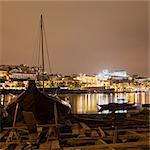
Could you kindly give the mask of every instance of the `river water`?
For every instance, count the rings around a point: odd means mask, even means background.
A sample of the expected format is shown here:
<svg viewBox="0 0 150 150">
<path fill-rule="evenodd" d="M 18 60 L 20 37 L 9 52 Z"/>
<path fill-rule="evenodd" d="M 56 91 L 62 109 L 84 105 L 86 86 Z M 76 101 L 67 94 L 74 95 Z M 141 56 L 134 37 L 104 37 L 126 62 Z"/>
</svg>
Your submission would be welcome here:
<svg viewBox="0 0 150 150">
<path fill-rule="evenodd" d="M 101 104 L 101 105 L 110 103 L 114 102 L 121 103 L 125 102 L 130 103 L 134 103 L 138 106 L 141 107 L 142 104 L 150 104 L 150 92 L 142 92 L 138 93 L 126 93 L 102 94 L 70 94 L 62 95 L 68 98 L 72 107 L 72 113 L 82 114 L 91 113 L 101 113 L 99 112 L 98 111 L 98 105 L 96 104 Z M 6 103 L 12 99 L 10 98 L 14 97 L 10 94 L 8 95 L 0 95 L 0 98 L 3 102 L 5 99 L 5 103 Z M 109 111 L 105 110 L 107 111 L 103 111 L 102 113 L 109 113 Z M 122 112 L 121 110 L 120 112 Z"/>
<path fill-rule="evenodd" d="M 148 92 L 144 93 L 144 92 L 142 93 L 126 93 L 102 94 L 73 94 L 67 95 L 70 101 L 70 103 L 72 106 L 72 112 L 75 113 L 79 114 L 94 113 L 98 113 L 99 108 L 97 104 L 101 104 L 101 105 L 110 103 L 114 102 L 121 103 L 125 102 L 130 103 L 134 103 L 140 108 L 142 104 L 150 104 L 150 93 Z M 105 110 L 107 111 L 103 111 L 102 113 L 109 113 L 109 111 Z M 121 112 L 123 111 L 119 111 L 117 112 Z"/>
</svg>

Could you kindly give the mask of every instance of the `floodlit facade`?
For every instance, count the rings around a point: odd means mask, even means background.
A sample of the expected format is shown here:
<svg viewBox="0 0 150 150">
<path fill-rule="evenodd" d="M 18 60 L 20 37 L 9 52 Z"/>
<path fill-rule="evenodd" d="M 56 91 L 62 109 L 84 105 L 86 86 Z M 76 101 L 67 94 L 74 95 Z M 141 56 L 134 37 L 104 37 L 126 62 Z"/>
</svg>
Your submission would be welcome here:
<svg viewBox="0 0 150 150">
<path fill-rule="evenodd" d="M 111 72 L 107 71 L 109 70 L 104 70 L 100 73 L 99 73 L 98 77 L 102 80 L 106 80 L 110 78 L 118 78 L 119 79 L 128 78 L 128 75 L 126 71 L 122 70 Z"/>
</svg>

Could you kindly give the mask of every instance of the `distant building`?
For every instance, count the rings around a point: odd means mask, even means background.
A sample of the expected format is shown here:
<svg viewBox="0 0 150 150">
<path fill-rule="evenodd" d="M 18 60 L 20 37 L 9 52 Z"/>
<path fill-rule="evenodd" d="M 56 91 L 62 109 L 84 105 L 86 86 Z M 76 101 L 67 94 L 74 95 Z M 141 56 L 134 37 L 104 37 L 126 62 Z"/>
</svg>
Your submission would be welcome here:
<svg viewBox="0 0 150 150">
<path fill-rule="evenodd" d="M 99 86 L 99 81 L 97 77 L 98 76 L 93 75 L 79 74 L 80 75 L 75 78 L 79 81 L 79 82 L 84 83 L 87 85 L 85 86 L 92 87 L 94 86 L 95 87 Z"/>
<path fill-rule="evenodd" d="M 102 73 L 101 73 L 97 76 L 102 80 L 106 80 L 111 78 L 114 79 L 121 79 L 128 78 L 128 75 L 126 71 L 122 70 L 111 72 L 110 72 L 107 70 L 103 70 Z"/>
<path fill-rule="evenodd" d="M 1 70 L 0 71 L 0 81 L 1 83 L 4 82 L 9 79 L 7 73 L 7 71 Z"/>
<path fill-rule="evenodd" d="M 9 72 L 10 74 L 13 73 L 22 73 L 23 71 L 19 68 L 13 68 L 15 69 L 11 69 Z"/>
<path fill-rule="evenodd" d="M 23 81 L 31 79 L 34 80 L 36 79 L 36 74 L 26 73 L 11 73 L 9 76 L 11 80 L 25 80 Z"/>
</svg>

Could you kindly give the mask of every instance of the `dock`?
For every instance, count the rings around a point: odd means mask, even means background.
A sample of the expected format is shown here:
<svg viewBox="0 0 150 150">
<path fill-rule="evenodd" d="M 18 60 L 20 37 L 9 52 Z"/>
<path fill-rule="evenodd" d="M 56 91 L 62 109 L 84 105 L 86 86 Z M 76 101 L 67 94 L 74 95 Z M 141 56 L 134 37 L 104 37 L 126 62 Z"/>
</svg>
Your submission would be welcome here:
<svg viewBox="0 0 150 150">
<path fill-rule="evenodd" d="M 27 124 L 21 127 L 11 128 L 4 128 L 3 134 L 1 134 L 1 146 L 0 148 L 4 150 L 14 146 L 14 150 L 21 149 L 25 150 L 27 149 L 52 150 L 95 150 L 93 149 L 102 150 L 108 149 L 111 150 L 141 150 L 150 149 L 150 126 L 149 122 L 150 118 L 149 114 L 149 110 L 145 110 L 137 114 L 116 114 L 112 115 L 92 114 L 72 114 L 67 117 L 63 124 L 37 125 L 37 133 L 31 133 L 28 129 Z M 10 132 L 12 137 L 8 139 L 10 136 Z"/>
</svg>

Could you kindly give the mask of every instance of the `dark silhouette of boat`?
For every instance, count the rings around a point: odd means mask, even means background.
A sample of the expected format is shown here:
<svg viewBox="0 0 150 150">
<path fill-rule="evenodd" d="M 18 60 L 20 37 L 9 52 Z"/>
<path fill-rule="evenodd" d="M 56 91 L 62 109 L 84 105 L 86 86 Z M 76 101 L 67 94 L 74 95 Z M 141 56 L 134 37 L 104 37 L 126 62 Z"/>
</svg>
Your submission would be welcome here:
<svg viewBox="0 0 150 150">
<path fill-rule="evenodd" d="M 99 111 L 102 112 L 104 110 L 108 110 L 112 111 L 119 110 L 126 110 L 135 109 L 136 107 L 135 108 L 134 103 L 130 104 L 126 103 L 111 103 L 102 105 L 96 104 L 100 107 Z"/>
<path fill-rule="evenodd" d="M 34 81 L 29 81 L 29 85 L 26 91 L 25 91 L 20 94 L 16 100 L 9 104 L 8 104 L 6 109 L 8 113 L 11 118 L 11 123 L 13 123 L 17 104 L 18 104 L 16 119 L 15 118 L 16 122 L 24 122 L 23 111 L 28 111 L 33 112 L 33 113 L 38 124 L 44 124 L 55 123 L 55 111 L 57 111 L 57 116 L 58 122 L 60 121 L 67 115 L 71 112 L 71 105 L 67 102 L 63 100 L 58 97 L 49 96 L 44 94 L 38 89 L 37 89 L 36 85 Z M 58 110 L 55 110 L 55 106 L 56 108 Z"/>
<path fill-rule="evenodd" d="M 142 104 L 142 107 L 145 108 L 150 108 L 150 104 Z"/>
<path fill-rule="evenodd" d="M 67 114 L 71 112 L 71 105 L 67 102 L 58 97 L 49 96 L 44 94 L 44 50 L 44 45 L 43 47 L 44 41 L 44 29 L 43 18 L 41 14 L 41 23 L 40 27 L 41 33 L 41 42 L 40 46 L 42 54 L 42 78 L 43 90 L 43 94 L 36 86 L 35 81 L 31 80 L 29 81 L 29 85 L 26 91 L 22 92 L 17 99 L 7 106 L 7 111 L 9 115 L 11 118 L 11 123 L 15 124 L 15 122 L 24 122 L 24 120 L 23 111 L 32 112 L 35 118 L 39 125 L 40 124 L 54 123 L 56 124 L 64 118 Z"/>
</svg>

